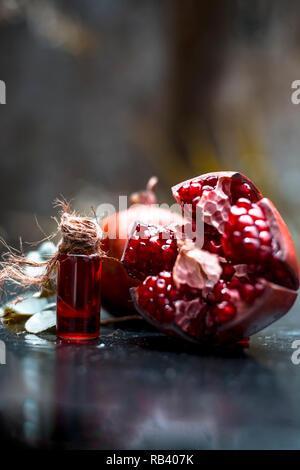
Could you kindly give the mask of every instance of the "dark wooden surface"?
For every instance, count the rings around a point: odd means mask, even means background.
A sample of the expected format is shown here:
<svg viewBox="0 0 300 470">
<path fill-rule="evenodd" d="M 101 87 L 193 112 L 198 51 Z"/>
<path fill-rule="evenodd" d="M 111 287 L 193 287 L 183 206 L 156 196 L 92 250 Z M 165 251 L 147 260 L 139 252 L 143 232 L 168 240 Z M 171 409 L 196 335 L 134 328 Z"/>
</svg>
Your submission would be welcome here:
<svg viewBox="0 0 300 470">
<path fill-rule="evenodd" d="M 177 342 L 143 326 L 141 322 L 126 328 L 103 328 L 99 341 L 83 344 L 70 344 L 61 342 L 52 334 L 45 334 L 38 337 L 31 335 L 13 335 L 5 329 L 0 328 L 0 339 L 5 341 L 7 349 L 7 365 L 0 365 L 0 435 L 3 445 L 55 448 L 132 449 L 300 449 L 300 409 L 299 405 L 300 367 L 291 362 L 292 342 L 300 337 L 300 324 L 297 313 L 299 309 L 299 303 L 286 318 L 252 338 L 250 349 L 244 353 L 237 351 L 212 353 Z"/>
</svg>

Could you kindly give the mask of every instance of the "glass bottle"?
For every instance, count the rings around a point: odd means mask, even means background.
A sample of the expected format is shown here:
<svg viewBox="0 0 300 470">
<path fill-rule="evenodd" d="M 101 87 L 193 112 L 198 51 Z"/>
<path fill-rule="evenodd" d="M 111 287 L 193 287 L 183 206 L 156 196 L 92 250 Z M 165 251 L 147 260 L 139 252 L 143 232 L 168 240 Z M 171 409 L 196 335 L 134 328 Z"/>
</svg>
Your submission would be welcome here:
<svg viewBox="0 0 300 470">
<path fill-rule="evenodd" d="M 58 258 L 57 287 L 57 336 L 64 339 L 75 340 L 79 341 L 84 340 L 94 339 L 99 336 L 100 326 L 101 293 L 101 272 L 102 264 L 101 257 L 97 254 L 88 255 L 66 254 L 60 254 Z"/>
</svg>

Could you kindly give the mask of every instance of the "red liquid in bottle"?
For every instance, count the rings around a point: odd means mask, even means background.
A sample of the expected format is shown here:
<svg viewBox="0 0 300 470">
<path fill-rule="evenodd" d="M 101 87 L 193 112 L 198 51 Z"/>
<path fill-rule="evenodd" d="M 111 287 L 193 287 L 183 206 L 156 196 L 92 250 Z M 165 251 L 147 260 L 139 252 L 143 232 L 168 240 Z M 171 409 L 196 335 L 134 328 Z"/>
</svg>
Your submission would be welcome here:
<svg viewBox="0 0 300 470">
<path fill-rule="evenodd" d="M 72 340 L 85 340 L 97 338 L 99 336 L 100 326 L 101 291 L 101 272 L 102 262 L 100 256 L 96 254 L 86 255 L 60 254 L 58 260 L 57 287 L 57 335 L 61 338 Z"/>
</svg>

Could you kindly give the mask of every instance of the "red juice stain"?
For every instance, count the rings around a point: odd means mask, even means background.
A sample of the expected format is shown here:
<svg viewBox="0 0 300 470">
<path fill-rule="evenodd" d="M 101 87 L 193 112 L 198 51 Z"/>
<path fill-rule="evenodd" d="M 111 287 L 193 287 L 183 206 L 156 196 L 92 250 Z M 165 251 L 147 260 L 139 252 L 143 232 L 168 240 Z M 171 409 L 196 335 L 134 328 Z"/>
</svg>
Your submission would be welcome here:
<svg viewBox="0 0 300 470">
<path fill-rule="evenodd" d="M 101 273 L 102 263 L 101 258 L 98 254 L 89 255 L 60 254 L 58 260 L 57 285 L 57 336 L 64 339 L 73 340 L 83 340 L 94 339 L 99 336 L 100 326 L 101 292 Z"/>
</svg>

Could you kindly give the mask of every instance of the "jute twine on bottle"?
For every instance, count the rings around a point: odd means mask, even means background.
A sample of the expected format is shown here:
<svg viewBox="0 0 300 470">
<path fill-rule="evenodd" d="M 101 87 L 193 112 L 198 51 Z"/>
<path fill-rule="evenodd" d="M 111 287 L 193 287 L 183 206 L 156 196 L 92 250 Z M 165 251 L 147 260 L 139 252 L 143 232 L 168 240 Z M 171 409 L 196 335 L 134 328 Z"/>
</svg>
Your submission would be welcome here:
<svg viewBox="0 0 300 470">
<path fill-rule="evenodd" d="M 106 256 L 101 247 L 102 231 L 97 222 L 85 217 L 78 216 L 75 212 L 71 212 L 69 204 L 59 202 L 59 205 L 63 208 L 58 225 L 57 233 L 61 234 L 62 238 L 58 246 L 57 252 L 47 260 L 41 263 L 28 260 L 25 255 L 18 255 L 10 249 L 3 257 L 4 261 L 0 265 L 2 268 L 0 271 L 0 286 L 3 286 L 5 281 L 21 286 L 25 288 L 34 286 L 42 288 L 48 284 L 52 275 L 60 254 L 81 254 L 85 255 L 98 254 L 102 257 Z M 44 268 L 44 273 L 39 276 L 32 276 L 28 274 L 27 267 L 31 267 Z"/>
</svg>

